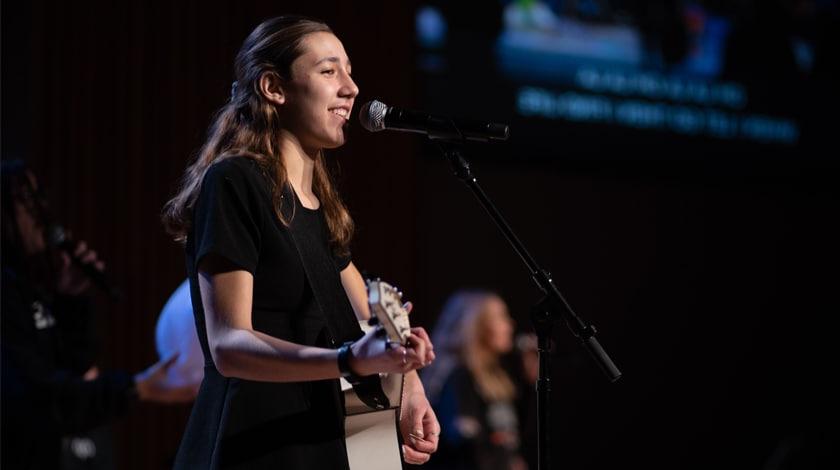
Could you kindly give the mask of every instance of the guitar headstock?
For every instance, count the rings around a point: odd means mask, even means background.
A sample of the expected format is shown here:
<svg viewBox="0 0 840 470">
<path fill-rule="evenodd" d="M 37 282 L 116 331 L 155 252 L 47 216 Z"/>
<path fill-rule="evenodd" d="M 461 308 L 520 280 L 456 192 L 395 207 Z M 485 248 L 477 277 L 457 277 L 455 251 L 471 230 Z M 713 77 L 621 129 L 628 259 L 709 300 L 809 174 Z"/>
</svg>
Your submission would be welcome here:
<svg viewBox="0 0 840 470">
<path fill-rule="evenodd" d="M 394 287 L 383 281 L 377 279 L 367 281 L 368 295 L 368 301 L 372 315 L 376 317 L 387 333 L 389 341 L 397 342 L 404 345 L 410 334 L 410 327 L 407 310 L 403 307 L 402 294 Z"/>
</svg>

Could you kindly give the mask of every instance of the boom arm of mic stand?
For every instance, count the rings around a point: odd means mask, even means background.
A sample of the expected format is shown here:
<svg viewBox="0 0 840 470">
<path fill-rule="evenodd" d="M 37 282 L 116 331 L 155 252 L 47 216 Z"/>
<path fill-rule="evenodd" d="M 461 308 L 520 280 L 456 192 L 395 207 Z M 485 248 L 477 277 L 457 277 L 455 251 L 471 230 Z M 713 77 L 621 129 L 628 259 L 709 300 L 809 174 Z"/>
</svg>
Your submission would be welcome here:
<svg viewBox="0 0 840 470">
<path fill-rule="evenodd" d="M 469 164 L 462 154 L 458 145 L 450 141 L 435 139 L 434 141 L 452 165 L 456 176 L 468 186 L 524 263 L 528 269 L 539 288 L 545 293 L 546 297 L 541 305 L 550 315 L 551 319 L 563 318 L 574 335 L 581 340 L 582 344 L 590 353 L 610 381 L 614 382 L 620 378 L 621 373 L 595 337 L 596 330 L 594 326 L 585 324 L 574 312 L 553 282 L 548 272 L 540 268 L 478 183 L 470 168 Z"/>
</svg>

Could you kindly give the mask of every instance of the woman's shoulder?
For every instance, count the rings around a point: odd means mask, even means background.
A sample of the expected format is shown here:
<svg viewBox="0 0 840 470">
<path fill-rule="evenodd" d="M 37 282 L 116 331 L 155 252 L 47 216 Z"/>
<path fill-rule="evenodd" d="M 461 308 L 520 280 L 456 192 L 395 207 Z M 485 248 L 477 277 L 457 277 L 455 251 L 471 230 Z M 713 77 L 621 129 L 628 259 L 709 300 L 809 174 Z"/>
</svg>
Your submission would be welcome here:
<svg viewBox="0 0 840 470">
<path fill-rule="evenodd" d="M 213 178 L 240 179 L 252 180 L 257 178 L 264 179 L 265 174 L 259 162 L 254 157 L 236 155 L 222 157 L 211 164 L 207 171 L 205 178 L 209 179 Z"/>
<path fill-rule="evenodd" d="M 458 363 L 452 365 L 442 378 L 442 387 L 446 388 L 451 387 L 459 388 L 472 382 L 472 374 L 464 364 Z"/>
<path fill-rule="evenodd" d="M 264 195 L 271 192 L 272 182 L 267 172 L 257 160 L 248 156 L 225 156 L 212 163 L 207 170 L 202 184 L 208 189 L 219 188 L 223 186 L 236 188 L 238 192 Z"/>
<path fill-rule="evenodd" d="M 215 201 L 237 199 L 254 203 L 259 205 L 270 204 L 271 196 L 271 181 L 263 170 L 259 162 L 250 157 L 238 156 L 225 156 L 212 163 L 207 169 L 201 185 L 199 201 Z"/>
<path fill-rule="evenodd" d="M 449 378 L 455 381 L 465 382 L 472 382 L 473 378 L 472 372 L 470 370 L 465 364 L 458 364 L 452 371 Z"/>
</svg>

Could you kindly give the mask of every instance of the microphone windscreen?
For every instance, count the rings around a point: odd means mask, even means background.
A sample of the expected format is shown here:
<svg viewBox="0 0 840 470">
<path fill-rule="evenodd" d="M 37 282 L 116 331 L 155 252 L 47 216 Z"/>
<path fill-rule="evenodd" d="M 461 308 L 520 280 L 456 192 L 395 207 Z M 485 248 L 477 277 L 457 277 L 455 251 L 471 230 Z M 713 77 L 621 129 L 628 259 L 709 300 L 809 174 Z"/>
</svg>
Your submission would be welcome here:
<svg viewBox="0 0 840 470">
<path fill-rule="evenodd" d="M 65 248 L 70 242 L 63 227 L 59 225 L 49 225 L 46 230 L 46 240 L 49 245 L 54 247 L 61 248 Z"/>
<path fill-rule="evenodd" d="M 385 104 L 377 100 L 373 100 L 364 104 L 361 108 L 359 115 L 359 118 L 363 127 L 370 132 L 377 132 L 385 129 L 384 118 L 388 108 Z"/>
</svg>

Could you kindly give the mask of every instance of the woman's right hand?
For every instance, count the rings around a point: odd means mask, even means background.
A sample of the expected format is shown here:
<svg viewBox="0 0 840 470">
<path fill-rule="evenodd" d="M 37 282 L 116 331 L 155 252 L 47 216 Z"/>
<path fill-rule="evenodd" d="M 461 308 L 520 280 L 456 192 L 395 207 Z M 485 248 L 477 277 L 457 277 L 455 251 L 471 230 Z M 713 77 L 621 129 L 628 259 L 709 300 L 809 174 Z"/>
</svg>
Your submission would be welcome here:
<svg viewBox="0 0 840 470">
<path fill-rule="evenodd" d="M 196 396 L 200 385 L 199 381 L 185 384 L 181 383 L 174 383 L 168 372 L 178 358 L 177 354 L 169 358 L 160 361 L 134 376 L 135 385 L 139 400 L 166 404 L 185 403 L 192 401 Z"/>
<path fill-rule="evenodd" d="M 411 329 L 412 333 L 407 342 L 407 346 L 388 342 L 385 330 L 380 326 L 370 330 L 361 338 L 351 345 L 352 355 L 350 359 L 350 367 L 354 373 L 360 376 L 365 376 L 380 373 L 406 373 L 423 367 L 429 363 L 433 357 L 431 341 L 423 328 L 416 327 Z"/>
</svg>

